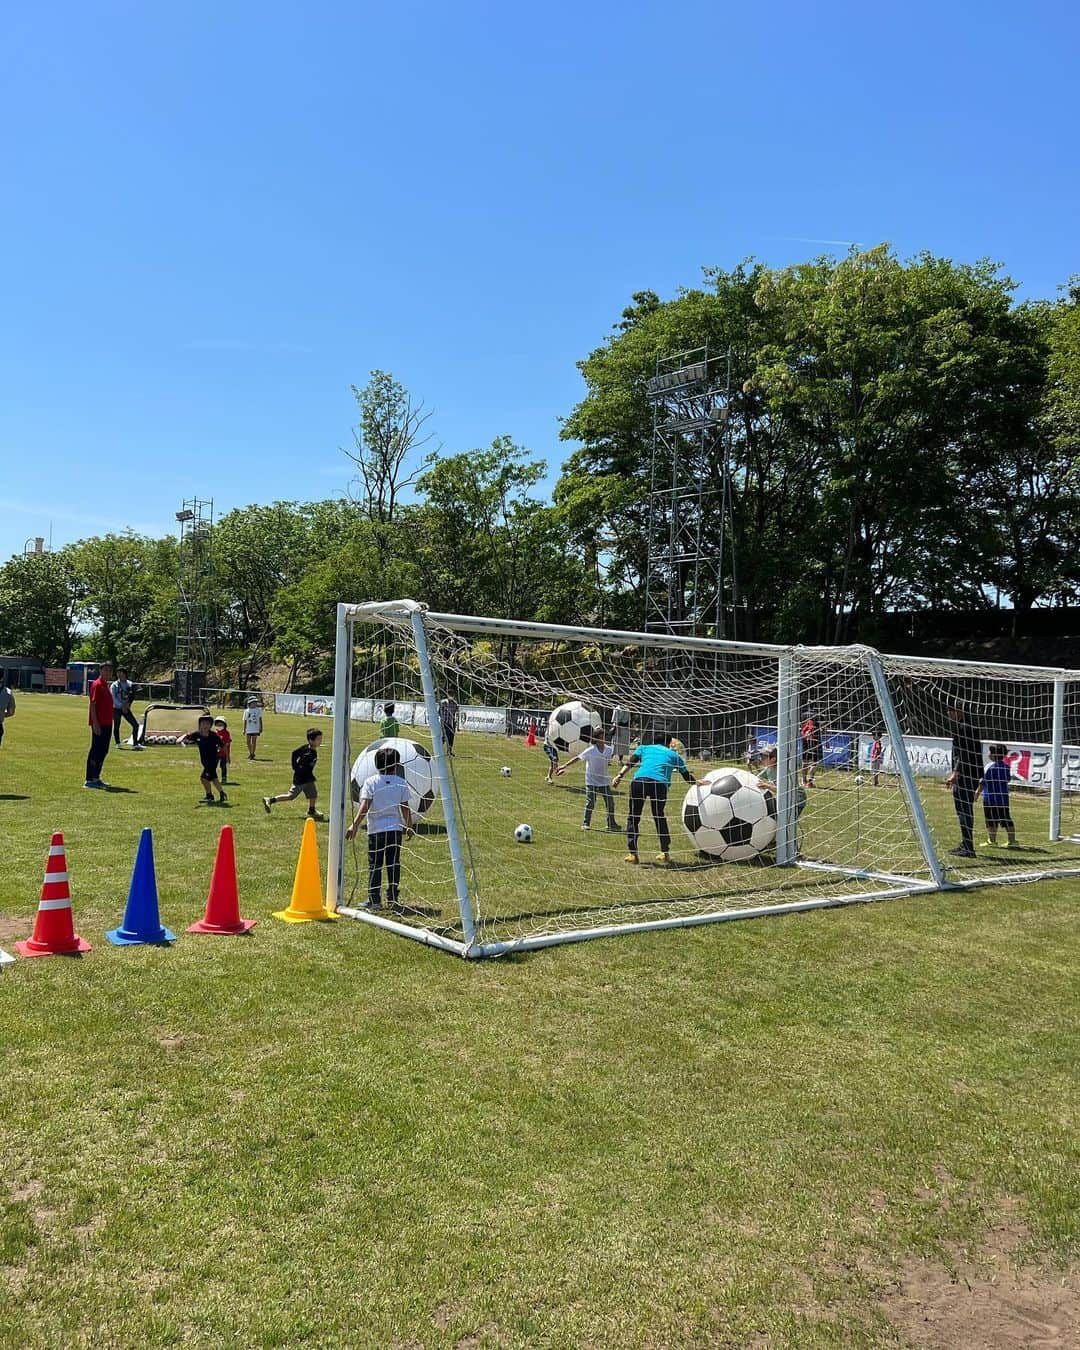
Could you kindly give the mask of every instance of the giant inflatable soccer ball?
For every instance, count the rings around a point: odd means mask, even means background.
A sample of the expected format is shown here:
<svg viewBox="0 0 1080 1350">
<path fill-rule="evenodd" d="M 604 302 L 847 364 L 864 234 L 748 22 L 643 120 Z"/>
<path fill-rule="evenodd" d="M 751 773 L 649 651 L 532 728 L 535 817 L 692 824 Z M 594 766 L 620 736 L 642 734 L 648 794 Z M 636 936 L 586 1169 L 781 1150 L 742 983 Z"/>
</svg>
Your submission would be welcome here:
<svg viewBox="0 0 1080 1350">
<path fill-rule="evenodd" d="M 398 771 L 403 773 L 409 792 L 409 806 L 416 815 L 421 816 L 428 811 L 438 795 L 438 786 L 430 750 L 421 743 L 401 737 L 380 738 L 368 745 L 355 760 L 352 770 L 352 793 L 354 800 L 358 800 L 360 788 L 365 780 L 376 773 L 375 754 L 381 748 L 396 749 L 402 761 Z"/>
<path fill-rule="evenodd" d="M 707 773 L 704 787 L 692 786 L 685 795 L 682 811 L 683 826 L 696 849 L 726 862 L 746 861 L 772 847 L 776 836 L 776 800 L 774 794 L 757 787 L 757 776 L 745 770 L 722 768 Z"/>
<path fill-rule="evenodd" d="M 548 720 L 546 740 L 559 754 L 577 755 L 591 744 L 595 736 L 602 731 L 600 717 L 579 701 L 569 701 L 556 708 L 551 714 Z"/>
</svg>

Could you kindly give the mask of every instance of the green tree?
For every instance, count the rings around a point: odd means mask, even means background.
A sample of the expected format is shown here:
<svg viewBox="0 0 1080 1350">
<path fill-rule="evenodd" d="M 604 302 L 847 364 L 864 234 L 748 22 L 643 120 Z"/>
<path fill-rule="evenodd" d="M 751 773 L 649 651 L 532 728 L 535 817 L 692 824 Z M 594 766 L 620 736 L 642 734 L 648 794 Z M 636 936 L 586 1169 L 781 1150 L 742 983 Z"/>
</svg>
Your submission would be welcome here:
<svg viewBox="0 0 1080 1350">
<path fill-rule="evenodd" d="M 76 640 L 85 590 L 69 548 L 50 553 L 16 555 L 0 568 L 0 649 L 9 654 L 37 658 L 47 665 L 64 665 L 69 661 Z"/>
<path fill-rule="evenodd" d="M 434 608 L 502 617 L 520 617 L 549 620 L 576 618 L 589 603 L 587 579 L 581 563 L 568 552 L 569 534 L 562 517 L 534 494 L 547 468 L 542 462 L 529 461 L 525 451 L 506 436 L 497 438 L 490 448 L 430 460 L 417 485 L 424 504 L 408 512 L 422 591 Z"/>
<path fill-rule="evenodd" d="M 90 626 L 82 644 L 100 658 L 107 658 L 136 672 L 154 669 L 170 660 L 174 638 L 176 603 L 176 543 L 171 537 L 156 540 L 128 532 L 84 539 L 69 547 L 70 557 L 84 591 L 82 614 Z"/>
<path fill-rule="evenodd" d="M 424 402 L 415 403 L 407 389 L 390 374 L 380 370 L 372 370 L 368 383 L 361 389 L 351 386 L 360 414 L 359 425 L 353 429 L 354 449 L 343 451 L 356 468 L 358 487 L 357 500 L 371 520 L 387 525 L 393 521 L 403 493 L 416 483 L 422 468 L 421 461 L 434 436 L 427 428 L 432 412 L 425 410 Z"/>
</svg>

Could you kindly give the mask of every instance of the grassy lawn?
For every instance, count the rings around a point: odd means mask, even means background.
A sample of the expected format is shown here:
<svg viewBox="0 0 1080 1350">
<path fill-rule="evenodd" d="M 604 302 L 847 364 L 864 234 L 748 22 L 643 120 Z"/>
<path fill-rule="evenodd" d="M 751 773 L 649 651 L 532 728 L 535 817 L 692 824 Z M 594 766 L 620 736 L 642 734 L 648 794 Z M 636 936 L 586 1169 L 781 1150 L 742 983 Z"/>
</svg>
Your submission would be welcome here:
<svg viewBox="0 0 1080 1350">
<path fill-rule="evenodd" d="M 1075 880 L 958 892 L 804 915 L 571 946 L 515 961 L 467 964 L 354 923 L 289 926 L 268 917 L 287 902 L 302 824 L 299 802 L 265 816 L 258 798 L 288 786 L 288 751 L 302 739 L 301 719 L 270 716 L 257 764 L 239 758 L 227 810 L 200 808 L 195 751 L 112 752 L 103 776 L 125 792 L 84 792 L 85 706 L 75 699 L 23 697 L 0 750 L 0 807 L 5 827 L 0 946 L 30 934 L 50 831 L 64 830 L 78 929 L 95 947 L 85 958 L 22 961 L 0 974 L 0 1345 L 433 1346 L 893 1345 L 905 1342 L 879 1297 L 907 1261 L 924 1255 L 948 1270 L 959 1248 L 977 1248 L 1004 1204 L 1015 1209 L 1024 1235 L 1015 1257 L 1026 1269 L 1061 1271 L 1080 1258 L 1080 1121 L 1077 1068 L 1080 885 Z M 172 949 L 109 947 L 102 934 L 120 921 L 140 827 L 153 825 L 163 922 L 182 936 Z M 202 914 L 218 830 L 226 820 L 235 827 L 243 915 L 260 919 L 250 938 L 192 937 L 181 931 Z M 529 784 L 533 822 L 580 844 L 576 794 Z"/>
</svg>

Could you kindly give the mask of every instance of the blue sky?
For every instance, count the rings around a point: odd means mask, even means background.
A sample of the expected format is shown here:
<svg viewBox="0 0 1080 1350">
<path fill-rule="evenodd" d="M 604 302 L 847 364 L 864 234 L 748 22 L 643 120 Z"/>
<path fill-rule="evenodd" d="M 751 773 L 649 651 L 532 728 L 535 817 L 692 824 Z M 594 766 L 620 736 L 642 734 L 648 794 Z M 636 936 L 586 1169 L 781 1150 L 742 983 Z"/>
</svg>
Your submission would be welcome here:
<svg viewBox="0 0 1080 1350">
<path fill-rule="evenodd" d="M 506 432 L 556 469 L 567 452 L 557 424 L 583 393 L 575 364 L 604 338 L 632 291 L 695 284 L 702 265 L 731 266 L 749 254 L 775 265 L 889 239 L 903 256 L 925 248 L 963 261 L 998 258 L 1028 296 L 1052 296 L 1079 266 L 1075 59 L 1080 31 L 1076 7 L 1062 3 L 810 4 L 637 3 L 296 3 L 192 0 L 181 5 L 59 2 L 5 7 L 0 49 L 0 558 L 51 530 L 54 544 L 110 530 L 165 531 L 184 496 L 214 497 L 219 511 L 250 502 L 339 495 L 346 486 L 352 384 L 388 368 L 435 412 L 431 425 L 448 453 L 484 444 Z"/>
</svg>

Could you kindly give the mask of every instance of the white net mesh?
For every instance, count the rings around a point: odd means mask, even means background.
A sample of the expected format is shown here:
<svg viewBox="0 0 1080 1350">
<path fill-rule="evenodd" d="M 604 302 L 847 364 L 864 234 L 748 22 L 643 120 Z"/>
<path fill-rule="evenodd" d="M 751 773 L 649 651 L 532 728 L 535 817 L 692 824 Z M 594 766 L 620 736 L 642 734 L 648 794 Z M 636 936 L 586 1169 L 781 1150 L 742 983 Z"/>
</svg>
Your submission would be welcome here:
<svg viewBox="0 0 1080 1350">
<path fill-rule="evenodd" d="M 146 746 L 179 744 L 185 736 L 197 731 L 199 717 L 208 715 L 209 709 L 203 705 L 152 704 L 145 709 L 142 720 L 140 742 Z"/>
<path fill-rule="evenodd" d="M 385 874 L 374 887 L 363 833 L 346 850 L 344 906 L 376 904 L 397 923 L 487 951 L 644 924 L 696 922 L 715 917 L 905 894 L 935 884 L 929 849 L 948 883 L 1007 879 L 1080 869 L 1080 841 L 1049 841 L 1055 673 L 883 657 L 880 665 L 913 776 L 902 775 L 866 648 L 773 650 L 720 644 L 668 646 L 648 636 L 533 635 L 522 626 L 424 615 L 424 629 L 460 837 L 460 878 L 455 875 L 444 792 L 439 785 L 417 649 L 408 613 L 382 612 L 376 620 L 354 624 L 349 766 L 389 734 L 401 753 L 416 819 L 416 834 L 402 844 L 400 887 L 389 912 Z M 1080 682 L 1065 682 L 1062 834 L 1080 836 Z M 636 750 L 659 741 L 676 744 L 684 756 L 669 787 L 643 788 Z M 788 855 L 777 846 L 776 741 L 796 824 Z M 987 812 L 983 769 L 996 761 L 1009 770 L 1008 807 Z M 596 729 L 604 731 L 604 754 L 591 756 L 592 791 L 577 752 L 592 744 Z M 780 727 L 781 657 L 786 657 L 791 707 Z M 370 754 L 357 767 L 353 796 L 373 767 Z M 629 766 L 611 796 L 602 787 L 614 781 L 621 759 Z M 458 904 L 464 885 L 476 932 Z M 954 786 L 946 781 L 959 755 L 960 775 Z"/>
</svg>

